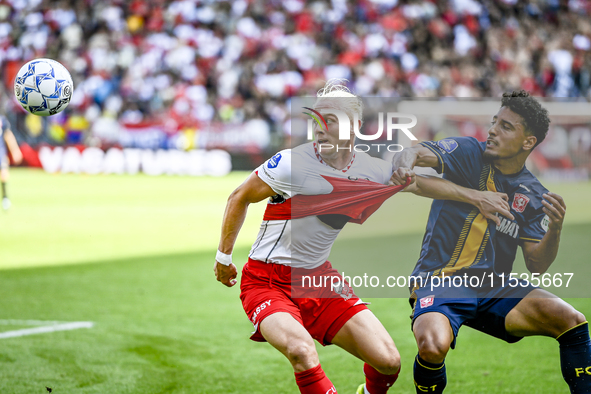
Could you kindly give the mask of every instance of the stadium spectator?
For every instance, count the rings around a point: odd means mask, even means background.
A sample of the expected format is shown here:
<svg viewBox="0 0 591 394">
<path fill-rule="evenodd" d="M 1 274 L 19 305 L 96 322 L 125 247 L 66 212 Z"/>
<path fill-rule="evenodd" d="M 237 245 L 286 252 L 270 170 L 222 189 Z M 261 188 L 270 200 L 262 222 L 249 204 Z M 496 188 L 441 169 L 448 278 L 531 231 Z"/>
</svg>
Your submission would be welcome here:
<svg viewBox="0 0 591 394">
<path fill-rule="evenodd" d="M 32 58 L 44 56 L 59 60 L 72 72 L 76 88 L 67 115 L 84 114 L 92 123 L 105 119 L 148 121 L 163 125 L 167 132 L 177 132 L 188 127 L 205 127 L 255 117 L 268 122 L 272 134 L 282 137 L 289 112 L 289 96 L 312 95 L 331 77 L 349 78 L 356 92 L 363 95 L 434 97 L 441 96 L 468 97 L 499 96 L 503 91 L 524 88 L 543 96 L 568 97 L 590 97 L 591 70 L 589 6 L 587 2 L 572 0 L 564 3 L 499 1 L 482 3 L 471 0 L 401 2 L 397 0 L 368 0 L 357 2 L 342 0 L 307 2 L 300 0 L 247 1 L 135 0 L 130 2 L 89 0 L 52 2 L 37 0 L 8 0 L 0 4 L 0 62 L 7 87 L 19 66 Z M 89 129 L 97 132 L 97 137 L 112 141 L 114 134 L 101 135 L 102 126 Z"/>
</svg>

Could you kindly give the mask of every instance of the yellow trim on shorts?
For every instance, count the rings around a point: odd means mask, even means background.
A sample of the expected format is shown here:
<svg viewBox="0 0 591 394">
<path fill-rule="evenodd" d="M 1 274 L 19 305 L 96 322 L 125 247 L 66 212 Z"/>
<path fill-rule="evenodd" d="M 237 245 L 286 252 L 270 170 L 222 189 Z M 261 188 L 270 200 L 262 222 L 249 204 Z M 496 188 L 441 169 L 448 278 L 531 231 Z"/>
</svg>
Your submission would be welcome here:
<svg viewBox="0 0 591 394">
<path fill-rule="evenodd" d="M 538 243 L 541 242 L 541 239 L 537 239 L 521 237 L 518 239 L 522 240 L 536 242 Z"/>
</svg>

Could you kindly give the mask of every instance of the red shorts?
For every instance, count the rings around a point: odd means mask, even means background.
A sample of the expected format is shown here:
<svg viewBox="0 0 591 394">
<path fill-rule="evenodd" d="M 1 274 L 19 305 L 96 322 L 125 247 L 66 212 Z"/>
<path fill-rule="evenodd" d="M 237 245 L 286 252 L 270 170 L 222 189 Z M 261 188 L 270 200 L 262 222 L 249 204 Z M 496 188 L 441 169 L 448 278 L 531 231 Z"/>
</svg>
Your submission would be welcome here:
<svg viewBox="0 0 591 394">
<path fill-rule="evenodd" d="M 292 268 L 284 265 L 268 263 L 249 259 L 242 272 L 240 297 L 244 309 L 249 319 L 255 325 L 255 331 L 251 337 L 253 341 L 266 342 L 259 329 L 260 324 L 267 316 L 279 312 L 287 312 L 303 325 L 313 338 L 323 345 L 331 344 L 332 339 L 347 321 L 357 313 L 367 308 L 364 302 L 360 300 L 346 284 L 345 290 L 338 293 L 333 291 L 329 280 L 327 287 L 310 289 L 298 294 L 305 294 L 306 298 L 292 298 L 292 280 L 299 281 L 298 272 L 304 272 L 319 276 L 339 276 L 338 271 L 334 270 L 328 261 L 316 269 L 310 270 L 300 270 L 292 272 Z"/>
</svg>

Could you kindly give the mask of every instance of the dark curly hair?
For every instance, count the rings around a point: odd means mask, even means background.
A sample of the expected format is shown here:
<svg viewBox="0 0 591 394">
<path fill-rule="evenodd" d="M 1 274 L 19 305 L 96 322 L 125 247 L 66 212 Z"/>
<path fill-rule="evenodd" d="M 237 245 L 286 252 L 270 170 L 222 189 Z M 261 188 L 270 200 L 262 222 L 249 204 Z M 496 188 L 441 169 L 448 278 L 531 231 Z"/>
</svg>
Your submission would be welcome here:
<svg viewBox="0 0 591 394">
<path fill-rule="evenodd" d="M 509 93 L 504 93 L 501 102 L 501 107 L 506 107 L 523 118 L 526 131 L 534 135 L 537 139 L 536 145 L 534 147 L 540 144 L 546 137 L 550 122 L 547 110 L 541 106 L 541 104 L 525 90 L 522 90 Z"/>
</svg>

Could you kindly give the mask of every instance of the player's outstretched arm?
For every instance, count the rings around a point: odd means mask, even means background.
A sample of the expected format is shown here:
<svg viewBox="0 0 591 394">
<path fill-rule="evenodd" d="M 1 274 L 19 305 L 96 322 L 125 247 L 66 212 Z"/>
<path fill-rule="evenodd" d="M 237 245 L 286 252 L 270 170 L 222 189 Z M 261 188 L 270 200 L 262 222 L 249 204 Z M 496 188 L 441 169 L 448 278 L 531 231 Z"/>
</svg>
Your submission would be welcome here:
<svg viewBox="0 0 591 394">
<path fill-rule="evenodd" d="M 489 191 L 480 191 L 460 186 L 450 181 L 438 177 L 421 175 L 417 176 L 415 189 L 411 190 L 414 194 L 430 198 L 442 200 L 449 200 L 467 203 L 477 207 L 482 215 L 486 218 L 492 220 L 498 225 L 500 225 L 501 220 L 496 214 L 500 214 L 514 221 L 514 218 L 510 211 L 507 194 Z"/>
<path fill-rule="evenodd" d="M 249 204 L 261 201 L 276 194 L 271 187 L 264 182 L 253 172 L 246 181 L 242 184 L 229 196 L 224 215 L 222 225 L 221 237 L 218 249 L 218 256 L 231 255 L 238 234 L 244 222 Z M 217 256 L 214 268 L 216 279 L 230 288 L 236 284 L 237 271 L 236 267 L 231 261 L 231 257 L 226 261 L 219 261 Z"/>
<path fill-rule="evenodd" d="M 403 149 L 403 150 L 395 155 L 392 160 L 393 172 L 390 183 L 394 185 L 402 185 L 406 183 L 406 179 L 409 175 L 412 178 L 411 185 L 414 181 L 414 172 L 411 171 L 415 166 L 424 167 L 435 167 L 439 165 L 438 157 L 429 149 L 421 145 L 416 145 L 412 147 Z"/>
<path fill-rule="evenodd" d="M 566 211 L 566 206 L 564 200 L 560 195 L 553 193 L 543 194 L 544 199 L 542 202 L 543 206 L 542 210 L 548 216 L 549 220 L 548 230 L 542 239 L 539 243 L 529 242 L 526 241 L 522 246 L 523 253 L 526 266 L 530 272 L 542 274 L 546 272 L 557 256 L 560 239 L 560 235 Z"/>
<path fill-rule="evenodd" d="M 15 163 L 16 164 L 20 164 L 23 158 L 22 153 L 19 147 L 15 137 L 11 130 L 9 129 L 5 131 L 4 136 L 5 141 L 8 148 Z"/>
</svg>

